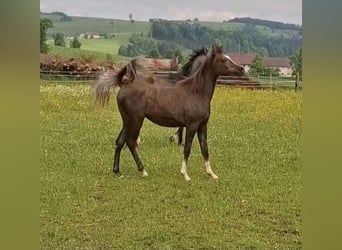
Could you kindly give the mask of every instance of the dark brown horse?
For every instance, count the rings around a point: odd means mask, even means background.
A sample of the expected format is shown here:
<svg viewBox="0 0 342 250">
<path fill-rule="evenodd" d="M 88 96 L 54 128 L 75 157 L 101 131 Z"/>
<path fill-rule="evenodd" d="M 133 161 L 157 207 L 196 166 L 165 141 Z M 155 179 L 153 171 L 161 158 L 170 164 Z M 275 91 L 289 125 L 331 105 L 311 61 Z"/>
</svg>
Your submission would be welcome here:
<svg viewBox="0 0 342 250">
<path fill-rule="evenodd" d="M 184 157 L 181 168 L 181 173 L 186 180 L 191 180 L 187 173 L 187 162 L 190 154 L 192 142 L 196 132 L 198 137 L 202 154 L 204 158 L 206 171 L 208 175 L 215 179 L 218 178 L 211 169 L 207 144 L 207 125 L 210 115 L 210 104 L 215 88 L 217 77 L 221 75 L 236 75 L 240 76 L 244 75 L 244 70 L 242 66 L 238 65 L 227 56 L 223 54 L 222 49 L 214 45 L 211 53 L 206 56 L 205 60 L 193 75 L 173 85 L 158 84 L 155 80 L 145 76 L 136 75 L 133 81 L 122 83 L 117 95 L 117 103 L 123 122 L 123 126 L 116 140 L 113 171 L 117 176 L 121 175 L 119 168 L 120 156 L 123 147 L 126 143 L 143 177 L 148 175 L 136 151 L 136 141 L 138 137 L 145 118 L 161 126 L 172 127 L 186 127 L 186 136 L 184 150 Z"/>
<path fill-rule="evenodd" d="M 111 93 L 110 90 L 113 86 L 117 92 L 122 84 L 132 82 L 139 75 L 143 75 L 160 84 L 165 84 L 169 85 L 192 75 L 199 67 L 205 59 L 208 52 L 207 48 L 203 47 L 200 49 L 194 50 L 188 61 L 182 66 L 181 71 L 177 73 L 175 77 L 168 79 L 163 78 L 161 79 L 157 76 L 152 73 L 150 68 L 143 63 L 147 64 L 145 58 L 139 57 L 132 60 L 119 71 L 109 70 L 100 75 L 98 79 L 95 84 L 96 92 L 99 93 L 97 100 L 100 104 L 104 105 L 110 97 Z M 169 137 L 171 142 L 178 138 L 178 145 L 182 145 L 183 133 L 183 127 L 180 127 L 173 136 Z M 140 141 L 139 136 L 136 143 L 138 144 Z"/>
</svg>

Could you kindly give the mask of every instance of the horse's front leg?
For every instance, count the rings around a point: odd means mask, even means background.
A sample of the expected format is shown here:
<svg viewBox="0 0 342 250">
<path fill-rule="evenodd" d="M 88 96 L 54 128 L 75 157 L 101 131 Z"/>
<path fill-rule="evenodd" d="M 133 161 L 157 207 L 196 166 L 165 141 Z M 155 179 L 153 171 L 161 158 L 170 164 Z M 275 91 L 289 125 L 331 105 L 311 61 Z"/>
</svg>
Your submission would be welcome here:
<svg viewBox="0 0 342 250">
<path fill-rule="evenodd" d="M 218 176 L 212 171 L 209 159 L 208 147 L 207 142 L 207 122 L 206 122 L 202 124 L 201 124 L 198 129 L 197 132 L 199 142 L 201 150 L 205 163 L 205 165 L 206 173 L 214 179 L 218 179 Z"/>
<path fill-rule="evenodd" d="M 184 150 L 184 157 L 182 163 L 181 169 L 181 173 L 184 177 L 186 181 L 190 181 L 191 180 L 187 173 L 187 166 L 188 160 L 191 150 L 192 143 L 194 136 L 197 131 L 197 126 L 190 126 L 186 128 L 186 134 Z"/>
</svg>

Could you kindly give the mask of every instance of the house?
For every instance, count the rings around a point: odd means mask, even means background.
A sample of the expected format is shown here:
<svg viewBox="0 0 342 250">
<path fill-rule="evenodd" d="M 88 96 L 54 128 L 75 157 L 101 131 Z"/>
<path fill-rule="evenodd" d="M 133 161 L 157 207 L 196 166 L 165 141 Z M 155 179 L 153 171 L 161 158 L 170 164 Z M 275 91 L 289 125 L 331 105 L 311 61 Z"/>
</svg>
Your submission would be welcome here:
<svg viewBox="0 0 342 250">
<path fill-rule="evenodd" d="M 93 33 L 85 32 L 83 34 L 82 32 L 79 36 L 80 39 L 84 39 L 82 38 L 89 39 L 102 39 L 103 37 L 102 35 Z"/>
<path fill-rule="evenodd" d="M 293 72 L 292 67 L 291 67 L 289 58 L 285 57 L 263 57 L 263 62 L 266 68 L 279 68 L 281 77 L 282 76 L 291 77 Z M 247 53 L 228 53 L 228 56 L 234 61 L 239 64 L 243 66 L 247 74 L 253 61 L 256 55 L 257 54 Z"/>
<path fill-rule="evenodd" d="M 253 61 L 256 55 L 255 54 L 247 53 L 228 53 L 228 55 L 232 60 L 238 64 L 243 66 L 245 70 L 245 72 L 248 72 Z"/>
<path fill-rule="evenodd" d="M 286 57 L 266 57 L 264 58 L 263 59 L 264 65 L 269 68 L 279 68 L 280 70 L 280 76 L 292 77 L 293 70 L 290 63 L 290 59 Z"/>
</svg>

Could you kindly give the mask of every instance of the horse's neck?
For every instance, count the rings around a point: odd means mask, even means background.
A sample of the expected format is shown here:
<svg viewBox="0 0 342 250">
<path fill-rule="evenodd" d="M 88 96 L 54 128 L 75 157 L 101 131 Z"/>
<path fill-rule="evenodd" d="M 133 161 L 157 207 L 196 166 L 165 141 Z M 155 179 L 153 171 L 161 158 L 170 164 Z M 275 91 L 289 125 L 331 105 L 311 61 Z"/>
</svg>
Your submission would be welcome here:
<svg viewBox="0 0 342 250">
<path fill-rule="evenodd" d="M 201 75 L 202 79 L 201 84 L 203 84 L 202 89 L 202 93 L 205 98 L 210 102 L 214 93 L 215 88 L 216 84 L 216 81 L 218 77 L 218 75 L 214 74 L 212 70 L 210 69 L 205 69 L 201 72 L 202 76 Z"/>
</svg>

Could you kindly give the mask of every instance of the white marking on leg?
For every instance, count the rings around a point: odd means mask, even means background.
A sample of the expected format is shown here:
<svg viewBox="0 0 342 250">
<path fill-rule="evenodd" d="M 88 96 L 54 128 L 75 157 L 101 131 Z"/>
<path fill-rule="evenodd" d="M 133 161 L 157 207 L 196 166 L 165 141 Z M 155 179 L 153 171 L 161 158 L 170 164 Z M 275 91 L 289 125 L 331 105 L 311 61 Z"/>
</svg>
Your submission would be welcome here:
<svg viewBox="0 0 342 250">
<path fill-rule="evenodd" d="M 147 177 L 148 175 L 148 174 L 145 169 L 142 171 L 142 177 Z"/>
<path fill-rule="evenodd" d="M 181 169 L 181 173 L 184 177 L 186 181 L 190 181 L 191 180 L 186 171 L 187 169 L 187 165 L 185 160 L 183 160 L 182 163 Z"/>
<path fill-rule="evenodd" d="M 140 137 L 139 135 L 136 141 L 136 145 L 139 146 L 140 142 L 141 142 Z"/>
<path fill-rule="evenodd" d="M 218 179 L 218 176 L 214 174 L 214 173 L 211 168 L 210 161 L 208 160 L 209 161 L 205 161 L 205 166 L 207 174 L 213 178 L 214 179 Z"/>
</svg>

